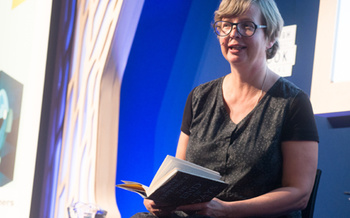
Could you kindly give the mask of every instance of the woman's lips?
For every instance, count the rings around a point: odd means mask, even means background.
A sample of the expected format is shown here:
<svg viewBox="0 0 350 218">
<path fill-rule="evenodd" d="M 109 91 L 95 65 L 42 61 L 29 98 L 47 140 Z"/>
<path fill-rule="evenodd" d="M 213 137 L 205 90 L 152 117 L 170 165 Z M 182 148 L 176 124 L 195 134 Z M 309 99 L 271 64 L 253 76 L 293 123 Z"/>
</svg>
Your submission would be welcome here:
<svg viewBox="0 0 350 218">
<path fill-rule="evenodd" d="M 245 47 L 247 46 L 239 45 L 230 45 L 232 46 L 228 46 L 230 52 L 236 53 L 241 51 L 247 48 Z"/>
<path fill-rule="evenodd" d="M 228 46 L 230 50 L 241 50 L 246 48 L 246 46 L 240 45 L 230 45 L 232 46 Z"/>
</svg>

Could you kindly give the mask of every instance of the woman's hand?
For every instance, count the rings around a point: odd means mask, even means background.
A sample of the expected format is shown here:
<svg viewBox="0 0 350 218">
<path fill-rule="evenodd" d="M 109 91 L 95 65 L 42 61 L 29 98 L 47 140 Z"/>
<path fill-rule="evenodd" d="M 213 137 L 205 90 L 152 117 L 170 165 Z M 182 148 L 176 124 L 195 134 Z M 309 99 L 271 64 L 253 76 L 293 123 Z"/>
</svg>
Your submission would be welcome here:
<svg viewBox="0 0 350 218">
<path fill-rule="evenodd" d="M 170 215 L 176 208 L 175 206 L 164 205 L 160 204 L 157 203 L 157 204 L 153 201 L 148 199 L 144 199 L 144 204 L 147 210 L 154 215 L 158 217 L 165 217 Z"/>
<path fill-rule="evenodd" d="M 195 213 L 199 215 L 204 215 L 218 218 L 221 217 L 233 217 L 233 216 L 229 214 L 228 209 L 226 202 L 220 200 L 216 198 L 215 198 L 211 200 L 212 201 L 202 203 L 187 205 L 180 206 L 175 209 L 178 211 L 182 211 L 191 213 Z"/>
</svg>

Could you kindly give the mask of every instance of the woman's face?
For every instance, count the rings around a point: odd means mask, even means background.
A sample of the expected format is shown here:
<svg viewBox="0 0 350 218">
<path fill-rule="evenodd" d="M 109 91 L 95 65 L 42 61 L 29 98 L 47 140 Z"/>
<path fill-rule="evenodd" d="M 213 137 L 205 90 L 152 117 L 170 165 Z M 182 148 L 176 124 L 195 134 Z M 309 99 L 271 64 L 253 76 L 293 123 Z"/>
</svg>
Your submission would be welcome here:
<svg viewBox="0 0 350 218">
<path fill-rule="evenodd" d="M 237 31 L 234 25 L 233 29 L 229 35 L 225 37 L 219 37 L 219 41 L 221 46 L 222 53 L 225 58 L 231 65 L 236 66 L 244 65 L 247 66 L 255 66 L 255 64 L 259 64 L 266 62 L 266 49 L 270 48 L 272 44 L 267 42 L 267 40 L 265 36 L 264 29 L 258 28 L 253 36 L 249 37 L 245 37 L 240 35 Z M 234 23 L 238 23 L 244 21 L 251 21 L 258 25 L 263 25 L 261 17 L 261 11 L 256 5 L 252 4 L 250 8 L 243 14 L 239 16 L 235 17 L 223 18 L 222 21 L 228 21 Z"/>
</svg>

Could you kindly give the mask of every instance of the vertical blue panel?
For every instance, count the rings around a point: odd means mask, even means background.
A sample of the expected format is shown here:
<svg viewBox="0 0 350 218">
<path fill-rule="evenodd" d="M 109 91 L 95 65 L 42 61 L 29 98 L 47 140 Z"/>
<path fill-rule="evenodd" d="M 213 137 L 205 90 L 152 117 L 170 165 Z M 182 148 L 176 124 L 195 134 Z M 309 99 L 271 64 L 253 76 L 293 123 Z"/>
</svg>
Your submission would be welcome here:
<svg viewBox="0 0 350 218">
<path fill-rule="evenodd" d="M 201 69 L 202 59 L 208 54 L 207 43 L 211 38 L 217 42 L 215 44 L 220 53 L 219 45 L 211 26 L 213 18 L 213 13 L 217 6 L 217 1 L 209 1 L 205 4 L 200 0 L 194 0 L 191 7 L 178 49 L 172 70 L 165 90 L 157 120 L 155 144 L 155 165 L 160 165 L 166 154 L 170 154 L 175 155 L 176 148 L 180 131 L 184 106 L 188 95 L 192 88 L 200 83 L 210 79 L 207 78 L 203 81 L 197 81 L 196 78 L 203 73 Z M 211 71 L 211 76 L 216 77 L 217 71 Z"/>
<path fill-rule="evenodd" d="M 145 0 L 141 15 L 125 71 L 121 87 L 119 140 L 118 144 L 117 183 L 121 180 L 134 180 L 148 185 L 154 174 L 154 169 L 159 167 L 154 165 L 155 141 L 155 131 L 158 115 L 164 94 L 174 62 L 175 57 L 183 30 L 192 1 L 183 0 L 179 1 L 149 0 Z M 121 213 L 122 217 L 129 217 L 136 212 L 145 211 L 141 197 L 136 194 L 122 190 L 116 189 L 116 193 L 117 203 Z"/>
</svg>

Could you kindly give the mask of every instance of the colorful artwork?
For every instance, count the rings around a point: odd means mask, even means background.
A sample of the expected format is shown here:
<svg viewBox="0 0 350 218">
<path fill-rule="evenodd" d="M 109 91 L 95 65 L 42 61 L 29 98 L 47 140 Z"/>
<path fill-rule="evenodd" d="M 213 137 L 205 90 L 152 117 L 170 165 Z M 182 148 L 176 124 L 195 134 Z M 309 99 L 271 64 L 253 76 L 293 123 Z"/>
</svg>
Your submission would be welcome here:
<svg viewBox="0 0 350 218">
<path fill-rule="evenodd" d="M 21 104 L 23 85 L 18 82 L 9 76 L 5 72 L 0 71 L 0 187 L 5 185 L 13 180 L 15 161 L 17 143 L 18 133 L 18 129 L 20 117 Z"/>
</svg>

